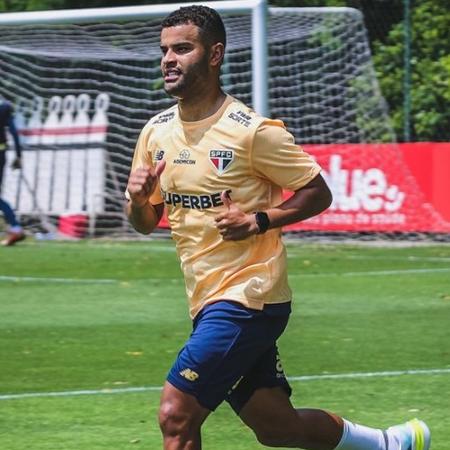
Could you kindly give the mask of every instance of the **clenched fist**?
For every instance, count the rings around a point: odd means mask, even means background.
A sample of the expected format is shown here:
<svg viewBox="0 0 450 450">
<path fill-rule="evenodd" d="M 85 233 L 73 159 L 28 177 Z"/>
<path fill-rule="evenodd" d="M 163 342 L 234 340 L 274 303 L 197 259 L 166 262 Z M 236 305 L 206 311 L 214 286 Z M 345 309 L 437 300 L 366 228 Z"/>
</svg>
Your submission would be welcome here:
<svg viewBox="0 0 450 450">
<path fill-rule="evenodd" d="M 143 207 L 148 201 L 159 181 L 159 178 L 165 167 L 166 163 L 165 161 L 159 161 L 155 168 L 147 166 L 133 170 L 130 174 L 127 187 L 130 198 L 130 200 L 134 206 Z"/>
</svg>

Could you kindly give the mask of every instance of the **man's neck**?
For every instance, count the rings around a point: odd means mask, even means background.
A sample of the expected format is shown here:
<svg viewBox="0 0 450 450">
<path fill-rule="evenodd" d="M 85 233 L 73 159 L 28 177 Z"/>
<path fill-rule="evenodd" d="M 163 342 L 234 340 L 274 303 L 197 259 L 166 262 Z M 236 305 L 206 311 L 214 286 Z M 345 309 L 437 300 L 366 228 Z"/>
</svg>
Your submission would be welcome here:
<svg viewBox="0 0 450 450">
<path fill-rule="evenodd" d="M 216 113 L 224 103 L 226 96 L 226 94 L 219 88 L 211 92 L 205 92 L 201 98 L 187 98 L 178 100 L 178 106 L 180 119 L 187 122 L 199 121 L 209 117 Z"/>
</svg>

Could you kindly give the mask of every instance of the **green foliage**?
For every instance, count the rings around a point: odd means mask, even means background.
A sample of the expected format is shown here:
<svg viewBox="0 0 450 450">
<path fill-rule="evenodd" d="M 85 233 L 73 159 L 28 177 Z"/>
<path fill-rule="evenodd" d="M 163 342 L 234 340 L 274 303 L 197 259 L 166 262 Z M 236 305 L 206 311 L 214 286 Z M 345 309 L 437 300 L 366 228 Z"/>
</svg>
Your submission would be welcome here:
<svg viewBox="0 0 450 450">
<path fill-rule="evenodd" d="M 355 120 L 360 133 L 361 137 L 364 142 L 392 142 L 392 134 L 386 126 L 386 119 L 384 114 L 374 114 L 374 111 L 380 110 L 380 96 L 373 96 L 373 69 L 372 64 L 368 64 L 361 68 L 358 75 L 353 79 L 349 86 L 348 93 L 352 98 L 357 99 L 355 105 L 357 112 Z M 376 136 L 376 139 L 371 138 L 371 136 Z M 383 133 L 381 130 L 385 130 Z"/>
<path fill-rule="evenodd" d="M 412 140 L 422 141 L 431 140 L 450 140 L 450 134 L 448 126 L 450 122 L 450 108 L 448 107 L 450 98 L 450 55 L 450 42 L 446 36 L 450 27 L 450 16 L 446 2 L 439 0 L 429 0 L 420 3 L 412 9 L 412 52 L 411 67 L 412 75 L 411 98 Z M 399 22 L 391 31 L 385 44 L 379 43 L 375 44 L 375 53 L 374 60 L 382 91 L 390 106 L 395 128 L 398 136 L 402 136 L 404 116 L 403 104 L 404 94 L 403 90 L 404 24 Z"/>
<path fill-rule="evenodd" d="M 13 12 L 26 11 L 43 10 L 47 10 L 60 9 L 67 8 L 65 0 L 0 0 L 0 12 Z"/>
</svg>

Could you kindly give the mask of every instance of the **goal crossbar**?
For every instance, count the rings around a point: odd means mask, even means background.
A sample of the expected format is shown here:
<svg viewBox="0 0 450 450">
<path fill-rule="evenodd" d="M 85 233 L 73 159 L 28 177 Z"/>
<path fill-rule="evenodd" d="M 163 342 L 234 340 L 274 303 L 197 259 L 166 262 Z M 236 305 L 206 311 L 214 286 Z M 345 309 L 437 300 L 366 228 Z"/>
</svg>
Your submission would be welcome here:
<svg viewBox="0 0 450 450">
<path fill-rule="evenodd" d="M 195 3 L 184 3 L 122 7 L 77 9 L 11 13 L 0 13 L 0 25 L 61 24 L 71 23 L 76 24 L 95 22 L 104 22 L 116 20 L 126 21 L 136 19 L 143 19 L 163 16 L 183 6 L 192 5 L 204 5 L 216 9 L 222 14 L 251 14 L 252 26 L 252 102 L 255 110 L 266 117 L 269 113 L 268 103 L 267 48 L 267 0 L 244 0 L 238 1 L 219 1 Z"/>
</svg>

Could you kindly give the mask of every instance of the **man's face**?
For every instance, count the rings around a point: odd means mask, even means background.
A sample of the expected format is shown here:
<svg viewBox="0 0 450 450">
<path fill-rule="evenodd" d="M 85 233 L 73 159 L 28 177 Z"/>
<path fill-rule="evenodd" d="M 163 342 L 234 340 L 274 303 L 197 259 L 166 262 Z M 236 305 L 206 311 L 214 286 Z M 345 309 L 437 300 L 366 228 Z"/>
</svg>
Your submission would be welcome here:
<svg viewBox="0 0 450 450">
<path fill-rule="evenodd" d="M 201 92 L 202 88 L 207 80 L 210 70 L 208 59 L 208 54 L 199 36 L 199 28 L 192 24 L 184 24 L 171 27 L 163 28 L 161 35 L 161 42 L 160 46 L 163 55 L 161 61 L 161 66 L 164 82 L 164 89 L 169 95 L 180 98 L 183 98 L 196 92 Z"/>
</svg>

